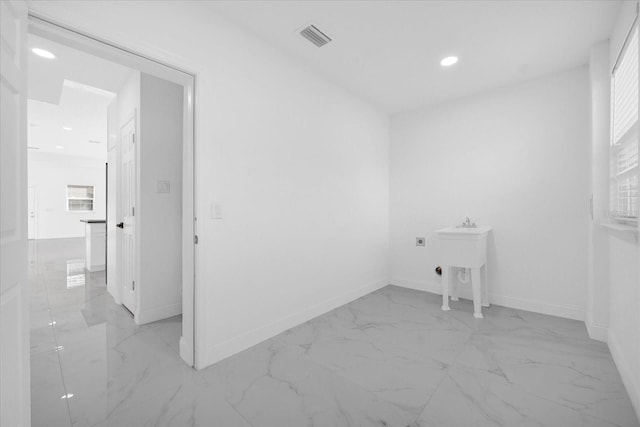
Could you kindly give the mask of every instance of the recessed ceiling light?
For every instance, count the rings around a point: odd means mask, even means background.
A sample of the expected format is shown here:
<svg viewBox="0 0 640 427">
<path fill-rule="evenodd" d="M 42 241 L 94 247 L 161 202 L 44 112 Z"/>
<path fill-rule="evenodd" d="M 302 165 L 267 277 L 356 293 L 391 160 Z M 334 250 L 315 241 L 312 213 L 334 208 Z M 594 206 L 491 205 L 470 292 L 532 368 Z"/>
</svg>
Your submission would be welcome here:
<svg viewBox="0 0 640 427">
<path fill-rule="evenodd" d="M 63 126 L 63 129 L 67 131 L 71 131 L 72 129 L 72 128 L 67 126 Z"/>
<path fill-rule="evenodd" d="M 32 51 L 35 54 L 41 57 L 48 59 L 55 59 L 56 57 L 54 54 L 44 49 L 38 48 L 33 48 Z"/>
<path fill-rule="evenodd" d="M 453 65 L 458 62 L 458 57 L 454 56 L 450 56 L 443 58 L 440 62 L 441 66 L 447 67 Z"/>
<path fill-rule="evenodd" d="M 61 150 L 65 148 L 64 146 L 58 145 L 54 148 Z"/>
</svg>

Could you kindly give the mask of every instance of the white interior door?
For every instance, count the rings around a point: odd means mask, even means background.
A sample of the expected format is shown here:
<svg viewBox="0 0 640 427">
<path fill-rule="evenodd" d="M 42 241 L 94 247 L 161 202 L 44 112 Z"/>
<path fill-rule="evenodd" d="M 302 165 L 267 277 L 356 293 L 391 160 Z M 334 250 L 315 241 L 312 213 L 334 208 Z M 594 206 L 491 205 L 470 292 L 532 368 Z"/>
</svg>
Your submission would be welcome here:
<svg viewBox="0 0 640 427">
<path fill-rule="evenodd" d="M 27 246 L 26 96 L 26 40 L 27 8 L 24 2 L 0 1 L 0 201 L 0 426 L 30 426 L 30 368 L 28 315 Z"/>
<path fill-rule="evenodd" d="M 36 239 L 36 190 L 34 186 L 29 186 L 28 189 L 28 239 Z"/>
<path fill-rule="evenodd" d="M 121 254 L 117 268 L 119 268 L 122 286 L 122 302 L 132 313 L 136 313 L 137 305 L 135 275 L 135 211 L 136 189 L 136 151 L 135 147 L 136 137 L 136 123 L 135 112 L 131 119 L 120 128 L 120 164 L 117 170 L 119 176 L 120 190 L 117 195 L 120 217 L 121 219 L 119 225 L 121 237 L 120 242 Z"/>
</svg>

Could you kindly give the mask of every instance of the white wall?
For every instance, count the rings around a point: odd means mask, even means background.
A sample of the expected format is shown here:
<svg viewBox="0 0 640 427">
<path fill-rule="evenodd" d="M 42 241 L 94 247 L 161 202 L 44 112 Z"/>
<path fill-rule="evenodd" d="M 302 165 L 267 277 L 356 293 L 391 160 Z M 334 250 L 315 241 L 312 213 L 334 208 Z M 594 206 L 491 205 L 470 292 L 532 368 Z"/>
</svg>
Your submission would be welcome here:
<svg viewBox="0 0 640 427">
<path fill-rule="evenodd" d="M 433 108 L 393 117 L 391 129 L 391 275 L 393 284 L 440 293 L 441 280 L 433 270 L 439 264 L 437 243 L 433 230 L 460 223 L 467 216 L 479 224 L 494 226 L 488 241 L 488 270 L 491 300 L 496 304 L 578 319 L 583 319 L 587 276 L 587 239 L 589 184 L 589 87 L 586 67 L 582 67 L 537 80 L 441 105 Z M 426 247 L 415 247 L 416 236 L 427 236 Z"/>
<path fill-rule="evenodd" d="M 151 15 L 145 2 L 30 2 L 30 7 L 59 21 L 153 57 L 185 68 L 197 74 L 196 97 L 196 207 L 198 236 L 196 298 L 196 366 L 203 367 L 388 283 L 388 117 L 261 41 L 218 17 L 205 2 L 156 2 Z M 213 220 L 209 211 L 214 200 L 222 204 L 222 219 Z"/>
<path fill-rule="evenodd" d="M 609 317 L 609 232 L 600 224 L 607 220 L 609 208 L 609 172 L 610 116 L 609 112 L 610 94 L 609 40 L 596 44 L 591 50 L 589 65 L 590 95 L 591 153 L 591 190 L 593 201 L 593 217 L 589 225 L 589 236 L 588 249 L 589 253 L 585 322 L 590 338 L 606 342 Z"/>
<path fill-rule="evenodd" d="M 159 78 L 142 73 L 140 77 L 139 174 L 139 206 L 136 207 L 139 224 L 137 237 L 141 247 L 140 256 L 139 304 L 136 321 L 140 324 L 174 316 L 182 312 L 182 243 L 182 205 L 183 87 Z M 169 193 L 158 188 L 158 181 L 169 182 Z"/>
<path fill-rule="evenodd" d="M 136 71 L 129 76 L 118 93 L 117 104 L 108 111 L 117 117 L 113 125 L 115 134 L 135 115 L 136 121 L 137 190 L 135 206 L 136 236 L 136 306 L 134 312 L 136 323 L 143 324 L 180 314 L 182 310 L 181 304 L 182 290 L 181 282 L 182 164 L 183 87 L 167 81 Z M 115 142 L 109 152 L 110 167 L 116 172 L 118 166 L 118 148 Z M 117 302 L 121 302 L 121 288 L 114 279 L 108 287 Z M 161 193 L 158 188 L 158 181 L 169 181 L 170 193 Z M 112 213 L 115 218 L 113 227 L 124 216 L 116 209 Z M 111 188 L 115 206 L 119 190 Z M 112 186 L 116 187 L 120 184 L 115 178 Z M 112 277 L 117 277 L 114 271 Z"/>
<path fill-rule="evenodd" d="M 640 418 L 640 251 L 637 239 L 637 233 L 635 238 L 629 233 L 609 232 L 609 280 L 610 308 L 608 338 L 609 347 L 637 413 Z M 635 15 L 636 2 L 623 2 L 611 36 L 610 61 L 611 70 Z"/>
<path fill-rule="evenodd" d="M 105 162 L 94 159 L 48 153 L 41 153 L 30 151 L 28 161 L 28 185 L 36 188 L 36 239 L 84 237 L 85 233 L 85 224 L 80 222 L 81 219 L 105 219 L 106 195 Z M 94 212 L 68 212 L 66 195 L 67 185 L 94 185 Z"/>
</svg>

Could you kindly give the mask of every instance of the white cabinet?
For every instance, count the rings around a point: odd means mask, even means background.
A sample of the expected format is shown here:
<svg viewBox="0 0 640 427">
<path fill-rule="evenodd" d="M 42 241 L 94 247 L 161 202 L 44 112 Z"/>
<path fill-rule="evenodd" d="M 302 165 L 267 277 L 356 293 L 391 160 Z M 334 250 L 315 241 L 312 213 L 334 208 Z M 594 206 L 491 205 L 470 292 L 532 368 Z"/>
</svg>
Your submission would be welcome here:
<svg viewBox="0 0 640 427">
<path fill-rule="evenodd" d="M 106 259 L 106 220 L 80 220 L 85 223 L 85 265 L 87 270 L 91 272 L 103 270 L 105 269 Z"/>
</svg>

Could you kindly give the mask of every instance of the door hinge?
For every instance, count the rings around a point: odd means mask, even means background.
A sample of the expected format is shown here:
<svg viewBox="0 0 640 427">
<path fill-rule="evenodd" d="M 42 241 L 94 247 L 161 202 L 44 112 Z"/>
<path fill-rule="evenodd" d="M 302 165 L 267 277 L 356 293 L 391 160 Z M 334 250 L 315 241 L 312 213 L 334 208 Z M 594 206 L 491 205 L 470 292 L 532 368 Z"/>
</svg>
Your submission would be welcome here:
<svg viewBox="0 0 640 427">
<path fill-rule="evenodd" d="M 132 281 L 132 291 L 135 291 L 135 281 Z"/>
<path fill-rule="evenodd" d="M 135 133 L 133 134 L 132 135 L 132 142 L 135 143 L 136 141 L 136 137 Z"/>
<path fill-rule="evenodd" d="M 135 216 L 135 207 L 132 207 L 132 216 Z"/>
<path fill-rule="evenodd" d="M 194 235 L 194 244 L 198 244 L 198 236 L 196 235 Z"/>
</svg>

